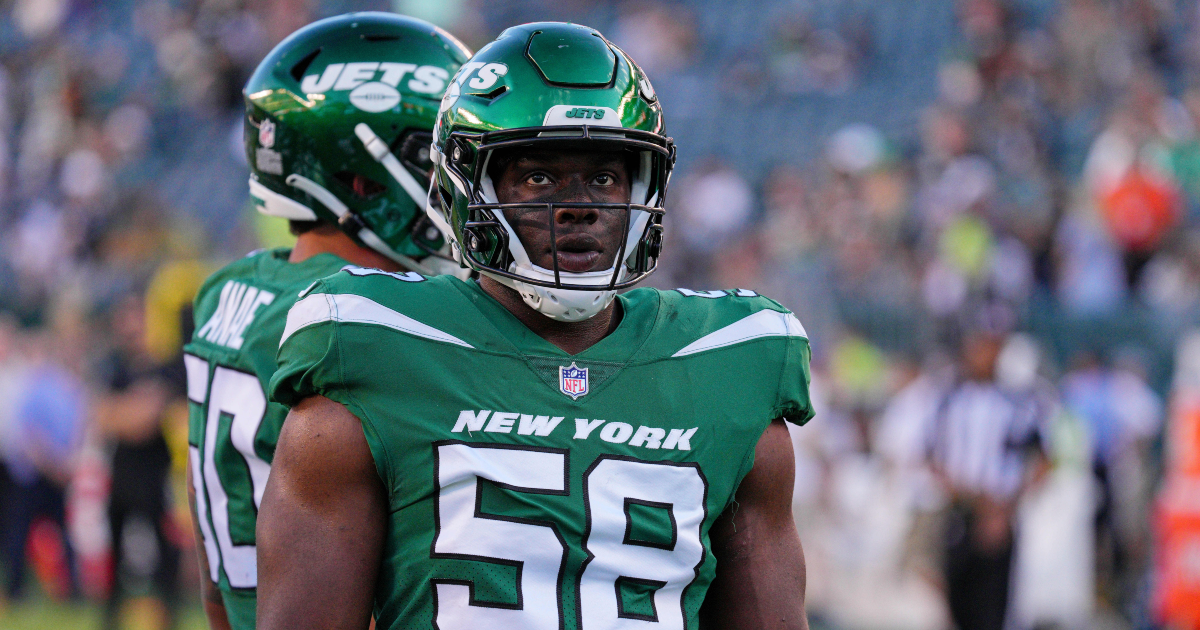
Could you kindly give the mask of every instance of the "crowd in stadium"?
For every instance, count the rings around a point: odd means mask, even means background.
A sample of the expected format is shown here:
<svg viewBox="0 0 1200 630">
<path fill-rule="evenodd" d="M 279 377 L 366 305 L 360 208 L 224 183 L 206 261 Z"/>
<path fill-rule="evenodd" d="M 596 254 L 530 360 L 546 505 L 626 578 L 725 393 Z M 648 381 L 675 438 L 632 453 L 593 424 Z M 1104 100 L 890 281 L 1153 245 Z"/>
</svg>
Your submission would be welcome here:
<svg viewBox="0 0 1200 630">
<path fill-rule="evenodd" d="M 274 42 L 312 19 L 353 9 L 390 9 L 429 17 L 476 46 L 504 25 L 537 19 L 578 20 L 607 32 L 654 76 L 682 159 L 669 198 L 664 262 L 654 286 L 753 288 L 795 311 L 812 339 L 817 418 L 792 434 L 797 448 L 796 514 L 808 562 L 812 620 L 831 628 L 942 628 L 949 616 L 978 628 L 1005 611 L 1022 627 L 1153 627 L 1169 609 L 1171 575 L 1156 559 L 1165 526 L 1150 516 L 1162 490 L 1182 469 L 1171 425 L 1188 422 L 1200 389 L 1200 310 L 1200 4 L 1191 0 L 939 0 L 920 7 L 937 62 L 915 80 L 928 88 L 895 100 L 871 86 L 888 82 L 884 26 L 872 3 L 804 0 L 730 9 L 717 2 L 398 2 L 209 0 L 17 0 L 0 7 L 0 443 L 6 473 L 0 536 L 8 599 L 22 598 L 31 572 L 57 597 L 111 597 L 113 616 L 123 594 L 152 592 L 172 611 L 198 578 L 183 498 L 187 411 L 178 349 L 191 334 L 190 299 L 208 271 L 287 232 L 247 209 L 241 139 L 241 85 Z M 756 121 L 728 121 L 726 113 L 799 110 L 810 105 L 824 113 L 804 137 L 759 130 L 757 138 L 728 137 Z M 837 105 L 868 94 L 896 112 L 883 124 Z M 784 146 L 766 163 L 750 158 L 766 141 Z M 717 40 L 737 54 L 716 62 L 704 53 Z"/>
</svg>

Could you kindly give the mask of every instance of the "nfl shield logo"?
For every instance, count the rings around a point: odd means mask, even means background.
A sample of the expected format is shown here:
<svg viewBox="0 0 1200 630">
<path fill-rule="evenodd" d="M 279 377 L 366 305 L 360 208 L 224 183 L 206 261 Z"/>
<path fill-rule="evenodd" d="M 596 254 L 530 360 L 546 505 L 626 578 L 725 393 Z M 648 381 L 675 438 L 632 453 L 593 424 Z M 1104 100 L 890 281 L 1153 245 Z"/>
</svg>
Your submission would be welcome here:
<svg viewBox="0 0 1200 630">
<path fill-rule="evenodd" d="M 574 362 L 569 366 L 560 366 L 560 390 L 565 394 L 575 399 L 587 394 L 589 389 L 588 372 L 588 368 L 579 368 Z"/>
<path fill-rule="evenodd" d="M 275 124 L 269 120 L 263 120 L 259 127 L 258 137 L 260 146 L 264 148 L 272 148 L 275 142 Z"/>
</svg>

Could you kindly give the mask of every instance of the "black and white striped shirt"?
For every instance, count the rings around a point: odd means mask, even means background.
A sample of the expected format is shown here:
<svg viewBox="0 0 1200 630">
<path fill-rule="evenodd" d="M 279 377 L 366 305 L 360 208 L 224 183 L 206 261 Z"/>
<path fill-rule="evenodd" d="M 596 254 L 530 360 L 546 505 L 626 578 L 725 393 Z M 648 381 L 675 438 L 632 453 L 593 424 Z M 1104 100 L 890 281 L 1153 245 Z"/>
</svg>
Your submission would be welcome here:
<svg viewBox="0 0 1200 630">
<path fill-rule="evenodd" d="M 1041 447 L 1044 422 L 1050 407 L 1045 395 L 1038 391 L 1016 393 L 1005 390 L 993 383 L 962 381 L 948 391 L 931 424 L 928 444 L 932 462 L 944 472 L 956 491 L 987 495 L 1000 500 L 1009 500 L 1015 497 L 1026 473 L 1029 450 Z"/>
</svg>

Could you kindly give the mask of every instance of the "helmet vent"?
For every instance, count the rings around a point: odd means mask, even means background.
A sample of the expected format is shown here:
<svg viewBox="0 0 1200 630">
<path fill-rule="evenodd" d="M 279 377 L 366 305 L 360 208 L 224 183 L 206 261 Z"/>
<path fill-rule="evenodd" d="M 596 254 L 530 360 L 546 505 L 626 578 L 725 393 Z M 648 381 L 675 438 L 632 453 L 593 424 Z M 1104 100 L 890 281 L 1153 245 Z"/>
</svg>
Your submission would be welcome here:
<svg viewBox="0 0 1200 630">
<path fill-rule="evenodd" d="M 386 186 L 360 174 L 345 171 L 341 171 L 333 175 L 337 180 L 351 190 L 355 196 L 361 199 L 368 200 L 376 197 L 386 191 Z"/>
<path fill-rule="evenodd" d="M 365 41 L 372 42 L 379 42 L 396 41 L 400 39 L 400 36 L 392 34 L 364 34 L 360 37 Z"/>
<path fill-rule="evenodd" d="M 305 72 L 318 55 L 322 52 L 322 48 L 317 48 L 296 63 L 289 72 L 295 81 L 300 81 L 304 75 Z"/>
<path fill-rule="evenodd" d="M 489 100 L 493 100 L 504 94 L 507 90 L 507 85 L 501 85 L 489 92 L 469 95 L 472 96 Z"/>
</svg>

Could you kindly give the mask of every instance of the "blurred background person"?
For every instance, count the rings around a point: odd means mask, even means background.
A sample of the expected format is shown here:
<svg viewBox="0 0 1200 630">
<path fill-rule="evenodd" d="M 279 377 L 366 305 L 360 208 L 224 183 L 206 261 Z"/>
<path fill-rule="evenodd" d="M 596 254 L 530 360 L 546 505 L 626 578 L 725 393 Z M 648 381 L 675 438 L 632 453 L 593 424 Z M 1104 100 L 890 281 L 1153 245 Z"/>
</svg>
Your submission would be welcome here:
<svg viewBox="0 0 1200 630">
<path fill-rule="evenodd" d="M 27 548 L 47 550 L 32 557 L 50 565 L 37 568 L 51 593 L 58 597 L 77 597 L 80 593 L 78 570 L 73 545 L 67 533 L 66 491 L 75 469 L 86 423 L 88 397 L 83 378 L 84 365 L 75 349 L 85 338 L 78 312 L 65 305 L 59 307 L 53 324 L 31 340 L 28 371 L 17 399 L 16 411 L 6 459 L 14 483 L 6 511 L 6 530 L 4 547 L 8 572 L 7 595 L 12 601 L 25 597 Z M 37 519 L 43 519 L 50 529 L 34 530 Z M 48 538 L 50 547 L 40 546 Z"/>
<path fill-rule="evenodd" d="M 122 602 L 136 594 L 151 590 L 161 603 L 164 627 L 173 627 L 179 599 L 178 573 L 180 554 L 178 528 L 171 513 L 172 489 L 169 480 L 171 455 L 163 430 L 167 407 L 172 397 L 180 397 L 182 374 L 158 364 L 146 348 L 145 307 L 139 295 L 127 295 L 121 299 L 110 314 L 111 347 L 95 367 L 98 382 L 107 387 L 96 407 L 96 425 L 111 446 L 110 483 L 107 512 L 111 541 L 112 579 L 104 614 L 103 628 L 115 630 L 119 625 Z"/>
<path fill-rule="evenodd" d="M 949 499 L 944 529 L 944 557 L 946 593 L 950 616 L 960 630 L 1003 630 L 1009 606 L 1017 502 L 1029 484 L 1040 482 L 1048 467 L 1043 432 L 1049 410 L 1045 395 L 1030 383 L 1019 388 L 1007 387 L 997 377 L 998 361 L 1005 338 L 1013 325 L 1011 312 L 1001 307 L 986 307 L 969 317 L 961 341 L 957 376 L 934 412 L 928 438 L 930 465 Z"/>
<path fill-rule="evenodd" d="M 1084 351 L 1075 358 L 1075 368 L 1064 376 L 1063 390 L 1064 402 L 1069 410 L 1084 421 L 1091 444 L 1091 467 L 1099 490 L 1094 522 L 1100 583 L 1106 587 L 1103 594 L 1110 605 L 1119 609 L 1129 604 L 1125 598 L 1135 590 L 1137 578 L 1147 569 L 1148 530 L 1144 516 L 1148 510 L 1150 442 L 1158 435 L 1162 425 L 1163 402 L 1145 381 L 1144 370 L 1134 349 L 1119 349 L 1117 359 L 1105 365 L 1093 354 Z"/>
</svg>

